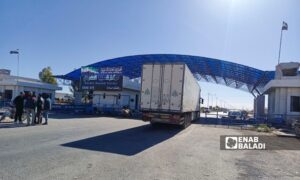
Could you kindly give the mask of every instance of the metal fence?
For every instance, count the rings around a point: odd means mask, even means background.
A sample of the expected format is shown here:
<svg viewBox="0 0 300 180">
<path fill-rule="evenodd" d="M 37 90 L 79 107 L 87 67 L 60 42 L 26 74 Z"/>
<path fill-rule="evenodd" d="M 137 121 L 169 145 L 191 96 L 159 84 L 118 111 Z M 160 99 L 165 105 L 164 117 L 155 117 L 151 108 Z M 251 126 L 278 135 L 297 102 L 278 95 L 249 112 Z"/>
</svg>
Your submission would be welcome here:
<svg viewBox="0 0 300 180">
<path fill-rule="evenodd" d="M 62 113 L 79 114 L 93 114 L 93 109 L 92 104 L 82 104 L 78 105 L 70 104 L 53 104 L 52 107 L 52 111 Z"/>
<path fill-rule="evenodd" d="M 10 105 L 11 101 L 9 100 L 0 100 L 0 108 L 7 107 Z"/>
<path fill-rule="evenodd" d="M 212 125 L 232 126 L 241 126 L 254 125 L 263 124 L 267 124 L 267 119 L 260 119 L 252 118 L 245 120 L 238 119 L 226 118 L 219 118 L 205 117 L 201 117 L 199 121 L 199 124 Z"/>
<path fill-rule="evenodd" d="M 296 115 L 292 115 L 272 114 L 263 116 L 255 117 L 248 117 L 244 119 L 239 118 L 237 119 L 232 118 L 225 115 L 218 116 L 215 114 L 211 114 L 207 115 L 202 115 L 201 119 L 200 119 L 199 123 L 203 124 L 232 126 L 242 126 L 251 125 L 266 124 L 273 127 L 291 127 L 296 120 L 300 120 L 300 117 Z"/>
<path fill-rule="evenodd" d="M 77 105 L 73 104 L 53 104 L 52 107 L 52 111 L 58 113 L 68 114 L 93 115 L 100 115 L 117 116 L 121 116 L 122 114 L 122 107 L 118 106 L 105 106 L 98 108 L 93 107 L 93 105 L 91 104 L 81 104 Z M 132 110 L 134 111 L 131 112 L 132 116 L 130 117 L 134 118 L 138 118 L 141 116 L 140 112 Z"/>
</svg>

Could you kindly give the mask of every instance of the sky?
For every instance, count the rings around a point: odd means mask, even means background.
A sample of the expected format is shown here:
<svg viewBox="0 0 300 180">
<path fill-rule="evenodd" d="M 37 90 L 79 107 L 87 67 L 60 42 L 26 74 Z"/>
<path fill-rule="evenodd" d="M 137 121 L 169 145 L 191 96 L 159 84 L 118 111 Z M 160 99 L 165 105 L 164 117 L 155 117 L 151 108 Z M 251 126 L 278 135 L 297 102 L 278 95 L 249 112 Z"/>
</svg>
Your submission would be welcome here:
<svg viewBox="0 0 300 180">
<path fill-rule="evenodd" d="M 17 57 L 9 54 L 10 50 L 20 49 L 20 76 L 38 78 L 38 74 L 41 69 L 48 66 L 52 68 L 54 74 L 58 75 L 65 74 L 75 69 L 85 65 L 112 58 L 140 54 L 154 54 L 158 53 L 196 55 L 230 61 L 263 70 L 274 70 L 277 63 L 281 27 L 283 21 L 288 22 L 289 30 L 283 32 L 281 62 L 295 61 L 300 62 L 300 0 L 294 0 L 148 0 L 91 0 L 87 1 L 75 0 L 51 0 L 46 1 L 32 0 L 0 0 L 0 68 L 12 69 L 12 74 L 17 74 Z M 208 92 L 214 94 L 214 102 L 217 98 L 236 108 L 246 108 L 251 109 L 253 105 L 253 96 L 249 93 L 219 85 L 201 82 L 203 98 L 207 98 Z"/>
</svg>

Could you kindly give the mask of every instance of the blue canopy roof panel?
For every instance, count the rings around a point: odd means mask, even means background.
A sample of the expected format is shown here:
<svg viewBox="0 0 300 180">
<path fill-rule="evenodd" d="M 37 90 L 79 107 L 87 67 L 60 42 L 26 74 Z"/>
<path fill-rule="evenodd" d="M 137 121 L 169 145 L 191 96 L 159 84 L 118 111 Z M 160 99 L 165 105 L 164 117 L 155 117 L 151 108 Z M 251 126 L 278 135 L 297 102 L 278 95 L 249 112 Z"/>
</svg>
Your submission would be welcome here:
<svg viewBox="0 0 300 180">
<path fill-rule="evenodd" d="M 86 66 L 103 67 L 108 67 L 123 66 L 123 75 L 132 78 L 136 78 L 141 77 L 141 71 L 143 63 L 168 63 L 181 62 L 187 64 L 191 71 L 194 75 L 197 80 L 216 83 L 221 84 L 238 89 L 244 90 L 249 92 L 253 94 L 260 94 L 263 88 L 270 80 L 274 79 L 274 71 L 263 71 L 258 69 L 243 65 L 227 61 L 204 57 L 196 56 L 185 55 L 167 54 L 150 54 L 146 55 L 138 55 L 121 57 L 102 61 L 92 64 Z M 81 75 L 81 71 L 80 68 L 65 75 L 59 76 L 55 76 L 62 79 L 73 80 L 79 80 Z"/>
</svg>

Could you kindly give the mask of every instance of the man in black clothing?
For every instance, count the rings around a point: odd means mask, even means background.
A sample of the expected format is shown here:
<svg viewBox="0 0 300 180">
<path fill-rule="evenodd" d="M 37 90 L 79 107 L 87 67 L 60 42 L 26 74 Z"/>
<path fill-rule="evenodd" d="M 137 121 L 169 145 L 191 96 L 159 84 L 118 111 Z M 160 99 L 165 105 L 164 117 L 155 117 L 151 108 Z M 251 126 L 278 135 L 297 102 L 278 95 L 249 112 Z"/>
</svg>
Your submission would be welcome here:
<svg viewBox="0 0 300 180">
<path fill-rule="evenodd" d="M 34 125 L 35 124 L 34 120 L 35 122 L 35 113 L 36 105 L 36 101 L 35 96 L 34 98 L 32 94 L 30 91 L 25 101 L 25 109 L 27 113 L 27 126 L 31 125 L 30 124 Z"/>
<path fill-rule="evenodd" d="M 22 117 L 24 106 L 24 95 L 22 91 L 20 94 L 21 95 L 19 95 L 13 100 L 13 104 L 14 104 L 16 109 L 15 116 L 15 121 L 14 121 L 16 124 L 19 119 L 19 123 L 22 123 Z"/>
<path fill-rule="evenodd" d="M 44 108 L 44 99 L 43 99 L 41 94 L 39 94 L 37 100 L 37 109 L 36 120 L 37 118 L 36 122 L 37 124 L 41 124 L 42 122 L 42 112 Z"/>
<path fill-rule="evenodd" d="M 52 104 L 51 106 L 51 100 L 48 94 L 47 96 L 46 94 L 44 104 L 44 108 L 43 115 L 45 119 L 45 121 L 44 125 L 47 125 L 48 123 L 48 118 L 49 112 L 51 109 Z"/>
</svg>

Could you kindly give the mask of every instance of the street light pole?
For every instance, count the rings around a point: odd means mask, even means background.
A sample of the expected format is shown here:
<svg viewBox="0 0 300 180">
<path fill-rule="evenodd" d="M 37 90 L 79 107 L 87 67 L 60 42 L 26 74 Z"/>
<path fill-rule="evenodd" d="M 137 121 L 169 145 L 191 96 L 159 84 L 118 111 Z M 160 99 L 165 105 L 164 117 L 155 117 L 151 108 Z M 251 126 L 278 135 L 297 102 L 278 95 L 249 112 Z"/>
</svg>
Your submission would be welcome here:
<svg viewBox="0 0 300 180">
<path fill-rule="evenodd" d="M 10 51 L 10 54 L 17 54 L 17 77 L 20 77 L 19 76 L 19 49 L 14 50 Z M 17 79 L 18 79 L 19 78 L 17 78 Z"/>
<path fill-rule="evenodd" d="M 17 62 L 18 60 L 17 65 L 17 83 L 19 79 L 19 49 L 16 50 L 18 51 L 17 58 Z"/>
<path fill-rule="evenodd" d="M 17 50 L 10 51 L 10 54 L 17 54 L 17 77 L 16 81 L 17 81 L 16 85 L 16 89 L 17 93 L 19 90 L 18 86 L 19 78 L 19 49 L 15 49 Z"/>
</svg>

